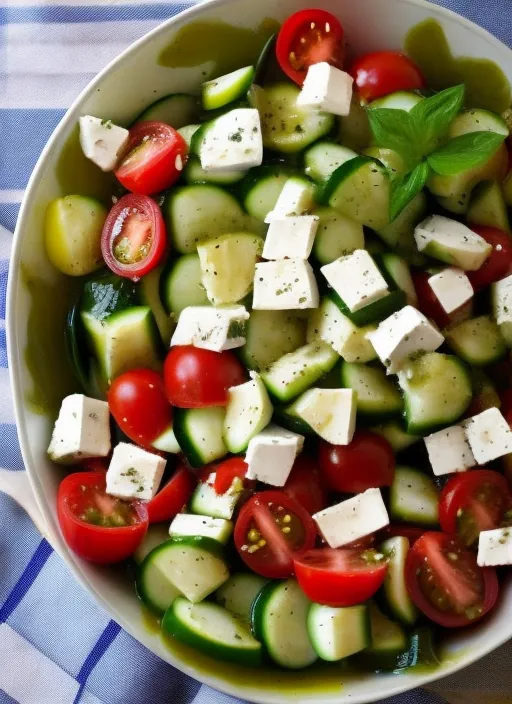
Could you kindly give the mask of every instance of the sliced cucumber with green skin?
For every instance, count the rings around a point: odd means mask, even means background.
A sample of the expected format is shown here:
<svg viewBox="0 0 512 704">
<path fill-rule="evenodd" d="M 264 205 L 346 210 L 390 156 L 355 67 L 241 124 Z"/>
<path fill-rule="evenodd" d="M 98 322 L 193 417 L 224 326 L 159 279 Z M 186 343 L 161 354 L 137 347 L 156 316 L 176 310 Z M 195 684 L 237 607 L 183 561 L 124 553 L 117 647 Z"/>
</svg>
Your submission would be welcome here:
<svg viewBox="0 0 512 704">
<path fill-rule="evenodd" d="M 454 138 L 472 132 L 489 131 L 507 137 L 510 133 L 506 122 L 500 115 L 483 109 L 468 109 L 462 111 L 451 123 L 448 133 L 448 138 Z"/>
<path fill-rule="evenodd" d="M 357 394 L 357 410 L 358 416 L 373 422 L 386 419 L 390 417 L 400 416 L 403 409 L 403 400 L 399 390 L 388 376 L 383 368 L 351 363 L 343 362 L 341 366 L 341 387 L 353 389 Z"/>
<path fill-rule="evenodd" d="M 296 406 L 297 402 L 300 401 L 301 395 L 299 398 L 291 404 L 287 406 L 276 406 L 274 409 L 273 419 L 276 424 L 286 429 L 304 436 L 313 436 L 316 434 L 312 427 L 299 415 Z"/>
<path fill-rule="evenodd" d="M 220 518 L 230 520 L 232 517 L 236 506 L 243 493 L 243 485 L 242 481 L 237 491 L 232 486 L 228 493 L 222 494 L 217 494 L 214 486 L 207 482 L 200 482 L 196 488 L 190 500 L 190 511 L 195 514 L 209 516 L 213 518 Z"/>
<path fill-rule="evenodd" d="M 265 386 L 258 374 L 253 374 L 252 379 L 246 383 L 230 388 L 228 392 L 228 400 L 224 424 L 224 440 L 229 451 L 234 454 L 240 453 L 247 449 L 250 440 L 268 425 L 271 421 L 273 409 Z"/>
<path fill-rule="evenodd" d="M 512 170 L 505 179 L 503 183 L 503 193 L 506 204 L 508 207 L 512 208 Z"/>
<path fill-rule="evenodd" d="M 233 528 L 233 524 L 230 520 L 195 514 L 179 513 L 174 517 L 169 528 L 169 535 L 173 538 L 193 537 L 202 536 L 212 539 L 223 545 L 227 544 L 232 534 Z"/>
<path fill-rule="evenodd" d="M 408 650 L 409 642 L 406 632 L 400 624 L 392 621 L 382 614 L 375 604 L 371 604 L 369 608 L 370 614 L 370 620 L 371 642 L 369 647 L 357 657 L 357 660 L 366 666 L 376 670 L 395 670 L 404 657 Z"/>
<path fill-rule="evenodd" d="M 410 670 L 414 671 L 415 668 L 436 667 L 440 665 L 440 659 L 436 651 L 435 642 L 435 635 L 431 628 L 424 626 L 414 630 L 410 635 L 408 650 L 398 658 L 396 671 Z"/>
<path fill-rule="evenodd" d="M 395 469 L 395 473 L 389 496 L 389 507 L 391 519 L 401 522 L 406 522 L 424 526 L 437 526 L 439 519 L 439 496 L 437 488 L 432 478 L 413 468 L 398 465 Z"/>
<path fill-rule="evenodd" d="M 148 554 L 155 548 L 170 539 L 169 534 L 169 527 L 167 523 L 157 523 L 149 525 L 148 530 L 143 540 L 133 555 L 135 561 L 139 566 Z"/>
<path fill-rule="evenodd" d="M 406 303 L 412 306 L 416 306 L 418 301 L 415 288 L 408 264 L 403 258 L 394 253 L 386 252 L 380 258 L 383 267 L 393 280 L 397 287 L 405 293 L 406 297 Z"/>
<path fill-rule="evenodd" d="M 315 209 L 313 214 L 319 216 L 319 222 L 312 253 L 320 265 L 327 265 L 342 256 L 350 254 L 356 250 L 365 248 L 365 239 L 363 226 L 334 209 L 329 207 Z"/>
<path fill-rule="evenodd" d="M 160 295 L 160 290 L 162 275 L 164 270 L 164 266 L 159 266 L 143 276 L 139 284 L 141 302 L 145 305 L 150 307 L 153 313 L 163 344 L 168 348 L 173 328 L 173 323 L 170 316 L 163 306 Z"/>
<path fill-rule="evenodd" d="M 342 145 L 359 152 L 370 144 L 372 140 L 372 136 L 366 108 L 361 104 L 359 94 L 354 90 L 352 97 L 351 105 L 349 115 L 338 118 L 338 130 L 339 140 Z"/>
<path fill-rule="evenodd" d="M 371 428 L 371 430 L 385 439 L 391 446 L 394 452 L 397 453 L 402 451 L 408 448 L 422 439 L 421 435 L 415 435 L 406 432 L 399 421 L 393 421 L 393 420 Z"/>
<path fill-rule="evenodd" d="M 238 573 L 233 575 L 215 592 L 215 599 L 218 604 L 232 613 L 238 618 L 245 623 L 250 623 L 252 606 L 255 599 L 269 581 L 269 580 L 254 573 Z"/>
<path fill-rule="evenodd" d="M 304 170 L 307 176 L 317 182 L 322 182 L 329 178 L 337 168 L 347 161 L 357 156 L 356 152 L 333 142 L 325 141 L 320 141 L 307 149 L 304 154 Z"/>
<path fill-rule="evenodd" d="M 190 147 L 193 135 L 201 128 L 201 124 L 189 124 L 191 125 L 186 125 L 182 127 L 177 130 L 178 132 L 183 138 L 187 144 L 190 149 Z"/>
<path fill-rule="evenodd" d="M 410 264 L 416 266 L 421 266 L 426 262 L 426 257 L 418 252 L 414 237 L 414 230 L 417 224 L 423 220 L 427 213 L 427 200 L 424 192 L 420 192 L 415 197 L 402 211 L 395 220 L 376 231 L 377 234 L 384 243 Z"/>
<path fill-rule="evenodd" d="M 176 319 L 186 307 L 208 305 L 209 303 L 202 281 L 201 267 L 198 254 L 194 253 L 181 256 L 171 262 L 162 275 L 160 285 L 160 296 L 164 307 L 168 312 L 173 314 Z"/>
<path fill-rule="evenodd" d="M 199 468 L 226 455 L 228 451 L 223 440 L 223 429 L 225 414 L 225 409 L 220 407 L 207 407 L 209 408 L 185 409 L 174 408 L 174 430 L 176 438 L 183 453 L 192 467 Z"/>
<path fill-rule="evenodd" d="M 444 331 L 446 341 L 453 351 L 466 362 L 478 367 L 488 366 L 501 360 L 507 354 L 507 345 L 496 322 L 489 316 L 481 316 L 463 322 Z"/>
<path fill-rule="evenodd" d="M 342 608 L 335 608 L 318 604 L 312 604 L 308 612 L 307 623 L 309 638 L 317 654 L 321 659 L 333 662 L 350 656 L 368 647 L 371 643 L 369 612 L 365 604 Z"/>
<path fill-rule="evenodd" d="M 109 317 L 112 313 L 116 313 L 139 304 L 139 286 L 129 279 L 120 277 L 109 272 L 101 272 L 86 281 L 80 300 L 80 312 L 84 312 L 99 320 L 103 320 Z"/>
<path fill-rule="evenodd" d="M 246 66 L 227 74 L 203 83 L 201 92 L 202 94 L 202 105 L 205 110 L 212 110 L 221 108 L 245 96 L 253 81 L 255 71 L 253 66 Z"/>
<path fill-rule="evenodd" d="M 191 95 L 178 93 L 165 96 L 157 100 L 145 109 L 134 122 L 137 123 L 144 121 L 158 121 L 166 123 L 177 130 L 197 120 L 199 115 L 199 102 L 197 97 Z"/>
<path fill-rule="evenodd" d="M 404 395 L 406 428 L 408 432 L 413 434 L 426 435 L 453 424 L 457 422 L 468 408 L 472 399 L 472 386 L 470 374 L 462 361 L 454 356 L 431 352 L 413 361 L 409 361 L 405 369 L 399 372 L 398 381 Z"/>
<path fill-rule="evenodd" d="M 151 443 L 154 448 L 160 451 L 165 452 L 172 454 L 179 454 L 181 451 L 181 449 L 175 435 L 172 425 L 157 438 Z"/>
<path fill-rule="evenodd" d="M 66 348 L 73 372 L 81 390 L 87 394 L 89 387 L 89 375 L 90 361 L 88 357 L 86 345 L 83 338 L 84 337 L 78 304 L 74 304 L 71 308 L 68 313 L 66 329 Z"/>
<path fill-rule="evenodd" d="M 418 611 L 409 596 L 405 580 L 405 564 L 410 547 L 409 540 L 401 535 L 390 538 L 381 545 L 380 549 L 388 559 L 388 569 L 383 586 L 383 592 L 389 612 L 402 623 L 407 626 L 413 625 L 418 617 Z"/>
<path fill-rule="evenodd" d="M 247 323 L 246 332 L 246 343 L 240 350 L 240 356 L 247 367 L 256 371 L 260 371 L 268 367 L 285 355 L 294 351 L 306 343 L 306 321 L 292 311 L 267 311 L 253 310 Z"/>
<path fill-rule="evenodd" d="M 282 357 L 269 367 L 261 372 L 262 378 L 271 396 L 283 403 L 289 402 L 305 391 L 333 368 L 339 358 L 337 353 L 326 343 L 319 341 L 304 346 Z"/>
<path fill-rule="evenodd" d="M 380 147 L 370 147 L 362 151 L 362 156 L 367 156 L 376 159 L 385 166 L 391 179 L 393 179 L 401 175 L 405 175 L 408 170 L 402 157 L 396 152 L 392 150 Z"/>
<path fill-rule="evenodd" d="M 220 185 L 231 185 L 242 180 L 246 174 L 246 171 L 239 171 L 237 170 L 216 172 L 218 171 L 204 171 L 198 158 L 192 155 L 188 160 L 183 171 L 183 177 L 186 183 L 193 184 L 206 184 L 210 183 Z"/>
<path fill-rule="evenodd" d="M 486 181 L 477 185 L 471 194 L 471 198 L 467 213 L 467 221 L 473 224 L 492 227 L 505 231 L 510 233 L 510 224 L 502 185 L 497 180 L 493 181 Z"/>
<path fill-rule="evenodd" d="M 295 579 L 289 579 L 285 581 L 274 581 L 268 584 L 259 594 L 253 604 L 251 617 L 253 633 L 258 640 L 262 641 L 268 653 L 274 662 L 282 667 L 289 669 L 302 669 L 314 663 L 317 659 L 317 655 L 312 645 L 308 634 L 307 623 L 307 617 L 311 603 L 302 591 Z"/>
<path fill-rule="evenodd" d="M 197 604 L 192 603 L 186 599 L 178 597 L 164 615 L 162 623 L 163 631 L 180 641 L 217 659 L 253 667 L 262 664 L 262 646 L 251 634 L 249 628 L 227 610 L 216 604 L 209 602 Z"/>
<path fill-rule="evenodd" d="M 408 112 L 416 105 L 423 100 L 423 97 L 417 93 L 405 91 L 398 91 L 393 93 L 389 94 L 384 97 L 374 100 L 369 104 L 368 109 L 382 108 L 391 109 L 398 109 Z"/>
<path fill-rule="evenodd" d="M 404 292 L 396 288 L 393 281 L 390 293 L 382 298 L 356 311 L 351 311 L 338 294 L 333 289 L 328 293 L 328 297 L 334 302 L 344 316 L 353 322 L 356 326 L 360 327 L 367 326 L 373 323 L 380 322 L 405 306 L 406 296 Z M 381 273 L 386 274 L 381 269 Z M 390 278 L 385 275 L 384 278 Z"/>
<path fill-rule="evenodd" d="M 295 172 L 291 167 L 283 165 L 264 165 L 250 170 L 243 181 L 239 185 L 237 191 L 246 211 L 252 216 L 262 221 L 265 219 L 269 212 L 274 209 L 285 183 Z"/>
</svg>

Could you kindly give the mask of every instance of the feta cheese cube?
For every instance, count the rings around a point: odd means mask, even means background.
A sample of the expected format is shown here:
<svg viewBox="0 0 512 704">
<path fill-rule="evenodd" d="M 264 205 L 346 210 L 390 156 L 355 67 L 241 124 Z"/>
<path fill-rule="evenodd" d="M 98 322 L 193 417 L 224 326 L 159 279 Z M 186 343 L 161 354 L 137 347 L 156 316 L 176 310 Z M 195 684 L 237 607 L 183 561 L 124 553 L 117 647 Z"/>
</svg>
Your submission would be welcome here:
<svg viewBox="0 0 512 704">
<path fill-rule="evenodd" d="M 463 425 L 455 425 L 432 434 L 424 439 L 429 458 L 433 471 L 436 476 L 440 476 L 456 472 L 461 472 L 475 466 L 476 462 L 467 438 Z"/>
<path fill-rule="evenodd" d="M 498 408 L 490 408 L 475 416 L 465 421 L 463 425 L 468 440 L 474 456 L 478 464 L 484 464 L 512 452 L 512 432 L 506 420 Z"/>
<path fill-rule="evenodd" d="M 474 296 L 474 291 L 471 282 L 465 273 L 460 269 L 451 267 L 429 277 L 428 283 L 445 312 L 449 314 L 455 311 L 470 300 Z"/>
<path fill-rule="evenodd" d="M 247 478 L 256 480 L 278 487 L 284 486 L 294 463 L 296 457 L 303 448 L 304 437 L 296 433 L 284 429 L 272 424 L 250 440 L 245 459 L 248 465 Z"/>
<path fill-rule="evenodd" d="M 206 130 L 199 147 L 199 154 L 202 168 L 209 172 L 220 172 L 232 170 L 244 170 L 261 165 L 263 157 L 263 146 L 260 119 L 258 110 L 251 108 L 239 108 L 228 112 L 214 120 Z"/>
<path fill-rule="evenodd" d="M 109 120 L 105 120 L 87 115 L 79 118 L 80 144 L 84 155 L 105 172 L 113 171 L 116 167 L 127 146 L 129 138 L 129 131 L 114 124 Z"/>
<path fill-rule="evenodd" d="M 106 492 L 119 498 L 130 499 L 151 500 L 158 490 L 166 464 L 166 460 L 159 456 L 130 443 L 119 443 L 114 449 L 106 477 Z"/>
<path fill-rule="evenodd" d="M 414 236 L 419 251 L 449 264 L 455 265 L 466 271 L 471 271 L 479 269 L 492 251 L 492 247 L 486 240 L 463 224 L 457 221 L 438 215 L 434 215 L 427 218 L 416 226 Z"/>
<path fill-rule="evenodd" d="M 371 488 L 364 492 L 312 515 L 323 537 L 331 548 L 341 547 L 383 528 L 389 524 L 389 517 L 380 490 L 376 488 Z"/>
<path fill-rule="evenodd" d="M 304 107 L 314 107 L 326 112 L 341 116 L 347 116 L 350 110 L 353 88 L 353 78 L 347 73 L 325 62 L 310 65 L 302 89 L 297 99 L 297 106 Z"/>
<path fill-rule="evenodd" d="M 198 348 L 219 352 L 243 346 L 245 342 L 245 334 L 246 322 L 249 318 L 249 314 L 243 305 L 235 305 L 216 308 L 209 306 L 191 306 L 184 309 L 180 314 L 177 326 L 171 340 L 171 346 L 186 345 L 192 345 Z"/>
<path fill-rule="evenodd" d="M 213 518 L 209 516 L 180 513 L 178 513 L 171 523 L 168 534 L 172 537 L 202 536 L 211 538 L 223 544 L 227 543 L 232 533 L 233 525 L 231 521 L 223 518 Z"/>
<path fill-rule="evenodd" d="M 294 413 L 306 422 L 321 438 L 334 445 L 348 445 L 351 441 L 355 432 L 357 404 L 357 393 L 351 389 L 328 389 L 312 388 L 305 392 L 293 405 Z"/>
<path fill-rule="evenodd" d="M 307 338 L 308 343 L 320 339 L 327 343 L 346 361 L 350 363 L 358 362 L 366 363 L 375 359 L 376 354 L 372 344 L 366 337 L 366 333 L 376 330 L 376 325 L 370 325 L 362 327 L 357 326 L 341 312 L 335 303 L 328 298 L 324 298 L 321 302 L 319 308 L 311 314 L 308 325 Z"/>
<path fill-rule="evenodd" d="M 314 201 L 314 187 L 312 183 L 303 178 L 295 177 L 291 177 L 285 183 L 281 191 L 273 210 L 268 213 L 265 219 L 265 223 L 270 223 L 275 219 L 305 215 L 312 209 Z"/>
<path fill-rule="evenodd" d="M 292 216 L 284 218 L 272 220 L 268 229 L 263 250 L 263 258 L 271 260 L 275 260 L 287 258 L 293 258 L 308 259 L 312 249 L 319 222 L 318 216 Z"/>
<path fill-rule="evenodd" d="M 371 342 L 382 363 L 387 367 L 388 373 L 395 373 L 402 367 L 407 358 L 416 353 L 434 351 L 440 347 L 444 340 L 443 336 L 426 317 L 412 306 L 406 306 L 380 323 L 376 331 L 367 333 L 367 337 Z"/>
<path fill-rule="evenodd" d="M 479 540 L 477 560 L 477 564 L 481 567 L 491 567 L 512 564 L 512 528 L 499 528 L 491 530 L 481 531 L 479 535 Z"/>
<path fill-rule="evenodd" d="M 82 394 L 74 394 L 65 398 L 62 402 L 58 418 L 55 425 L 48 451 L 49 456 L 53 461 L 64 464 L 72 464 L 82 459 L 94 457 L 104 457 L 109 454 L 111 447 L 110 422 L 109 406 L 106 402 L 90 398 Z"/>
<path fill-rule="evenodd" d="M 387 283 L 369 253 L 365 250 L 355 250 L 351 255 L 341 257 L 328 265 L 323 266 L 320 270 L 330 285 L 336 292 L 351 312 L 355 312 L 388 295 L 389 291 Z"/>
<path fill-rule="evenodd" d="M 253 309 L 258 310 L 275 310 L 306 309 L 318 307 L 319 301 L 318 287 L 313 270 L 309 263 L 302 259 L 294 258 L 256 264 L 253 297 Z"/>
<path fill-rule="evenodd" d="M 512 346 L 512 274 L 497 282 L 492 285 L 492 293 L 493 315 L 508 346 Z"/>
</svg>

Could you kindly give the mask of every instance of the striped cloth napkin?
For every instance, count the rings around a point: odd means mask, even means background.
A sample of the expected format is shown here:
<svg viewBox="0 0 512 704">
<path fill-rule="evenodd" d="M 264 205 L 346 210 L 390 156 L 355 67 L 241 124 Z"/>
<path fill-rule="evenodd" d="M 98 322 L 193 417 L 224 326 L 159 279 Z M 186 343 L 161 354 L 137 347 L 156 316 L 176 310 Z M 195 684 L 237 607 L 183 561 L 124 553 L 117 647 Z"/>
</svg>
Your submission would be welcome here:
<svg viewBox="0 0 512 704">
<path fill-rule="evenodd" d="M 37 524 L 38 511 L 28 496 L 14 421 L 8 377 L 5 337 L 5 294 L 12 234 L 24 188 L 38 155 L 71 101 L 104 65 L 135 40 L 161 22 L 187 7 L 190 3 L 108 0 L 0 0 L 0 438 L 0 557 L 0 704 L 237 704 L 235 700 L 187 678 L 142 647 L 98 608 L 90 596 L 78 585 L 29 517 L 12 497 L 20 498 Z M 419 690 L 388 700 L 387 704 L 428 704 L 474 702 L 493 704 L 512 702 L 512 646 L 505 646 L 469 669 L 435 685 L 430 691 Z M 487 28 L 502 40 L 512 46 L 512 0 L 436 0 Z"/>
</svg>

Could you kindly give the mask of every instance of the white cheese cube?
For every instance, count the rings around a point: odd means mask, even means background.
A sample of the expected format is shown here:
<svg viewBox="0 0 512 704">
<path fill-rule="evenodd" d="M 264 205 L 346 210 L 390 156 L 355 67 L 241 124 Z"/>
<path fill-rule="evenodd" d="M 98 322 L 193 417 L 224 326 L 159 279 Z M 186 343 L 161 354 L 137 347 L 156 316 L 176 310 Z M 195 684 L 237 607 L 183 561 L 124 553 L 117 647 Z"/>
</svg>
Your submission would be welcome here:
<svg viewBox="0 0 512 704">
<path fill-rule="evenodd" d="M 380 490 L 376 488 L 371 488 L 366 491 L 340 503 L 316 513 L 313 517 L 323 537 L 331 548 L 337 548 L 349 544 L 385 527 L 389 522 L 389 517 Z"/>
<path fill-rule="evenodd" d="M 492 292 L 493 315 L 508 346 L 512 346 L 512 274 L 493 284 L 491 288 Z"/>
<path fill-rule="evenodd" d="M 308 262 L 302 259 L 294 258 L 260 263 L 256 265 L 253 296 L 253 309 L 258 310 L 283 310 L 316 308 L 319 304 L 319 292 L 313 269 Z"/>
<path fill-rule="evenodd" d="M 135 445 L 127 443 L 119 443 L 114 449 L 106 477 L 106 492 L 119 498 L 130 499 L 151 500 L 158 491 L 166 464 L 166 460 Z"/>
<path fill-rule="evenodd" d="M 284 429 L 272 424 L 250 440 L 245 459 L 248 465 L 247 478 L 256 480 L 278 487 L 284 486 L 294 463 L 296 457 L 302 449 L 304 442 L 303 436 Z"/>
<path fill-rule="evenodd" d="M 376 331 L 367 333 L 367 338 L 371 341 L 376 352 L 383 364 L 387 367 L 388 373 L 396 373 L 411 355 L 420 352 L 432 352 L 439 348 L 444 341 L 444 337 L 423 314 L 411 306 L 406 306 L 380 323 Z"/>
<path fill-rule="evenodd" d="M 80 144 L 84 155 L 105 172 L 113 171 L 116 167 L 120 158 L 125 150 L 129 139 L 129 131 L 109 121 L 88 115 L 80 117 L 79 121 L 80 137 Z"/>
<path fill-rule="evenodd" d="M 305 392 L 294 404 L 294 413 L 306 422 L 321 438 L 334 445 L 348 445 L 352 440 L 355 431 L 357 404 L 357 393 L 351 389 L 328 389 L 312 388 Z"/>
<path fill-rule="evenodd" d="M 65 398 L 62 402 L 58 418 L 55 425 L 48 451 L 49 456 L 53 461 L 65 464 L 72 464 L 86 458 L 107 456 L 111 450 L 110 419 L 109 408 L 106 402 L 90 398 L 82 394 L 74 394 Z"/>
<path fill-rule="evenodd" d="M 265 219 L 265 223 L 270 223 L 275 219 L 305 215 L 312 209 L 314 202 L 314 185 L 303 178 L 297 177 L 290 177 L 285 183 L 281 191 L 273 210 L 268 213 Z"/>
<path fill-rule="evenodd" d="M 238 108 L 230 111 L 214 120 L 205 132 L 199 148 L 199 154 L 202 168 L 206 171 L 219 172 L 234 170 L 244 170 L 261 165 L 263 157 L 263 146 L 260 119 L 258 110 L 251 108 Z"/>
<path fill-rule="evenodd" d="M 512 564 L 512 528 L 499 528 L 491 530 L 481 531 L 479 537 L 477 564 L 481 567 L 491 567 Z"/>
<path fill-rule="evenodd" d="M 262 255 L 265 259 L 274 260 L 290 258 L 308 259 L 312 249 L 319 222 L 318 216 L 292 216 L 276 220 L 272 220 L 268 229 Z"/>
<path fill-rule="evenodd" d="M 326 112 L 341 116 L 347 116 L 350 110 L 353 88 L 353 78 L 347 73 L 325 62 L 310 65 L 302 89 L 297 99 L 297 106 L 304 107 L 314 107 Z"/>
<path fill-rule="evenodd" d="M 243 346 L 245 342 L 245 325 L 250 316 L 243 305 L 235 305 L 216 308 L 209 306 L 191 306 L 184 309 L 180 314 L 177 326 L 171 340 L 171 346 L 186 345 L 192 345 L 198 348 L 219 352 Z"/>
<path fill-rule="evenodd" d="M 346 361 L 350 363 L 356 362 L 365 363 L 375 359 L 376 353 L 370 341 L 366 337 L 366 333 L 376 330 L 376 325 L 370 325 L 362 327 L 357 326 L 341 312 L 334 302 L 328 298 L 324 298 L 321 302 L 319 308 L 311 314 L 308 325 L 307 338 L 308 343 L 320 339 L 331 345 L 336 352 Z"/>
<path fill-rule="evenodd" d="M 414 236 L 419 251 L 449 264 L 455 265 L 466 271 L 471 271 L 479 269 L 492 251 L 492 247 L 486 240 L 463 224 L 457 221 L 438 215 L 434 215 L 427 218 L 416 226 Z"/>
<path fill-rule="evenodd" d="M 463 425 L 468 440 L 474 456 L 478 464 L 484 464 L 512 452 L 512 432 L 506 420 L 498 408 L 490 408 L 475 416 L 465 421 Z"/>
<path fill-rule="evenodd" d="M 474 294 L 474 290 L 470 281 L 466 274 L 460 269 L 451 267 L 429 277 L 428 282 L 429 285 L 443 309 L 448 314 L 453 313 L 472 298 Z"/>
<path fill-rule="evenodd" d="M 464 471 L 474 466 L 476 462 L 467 439 L 464 427 L 461 425 L 455 425 L 432 434 L 424 439 L 429 458 L 433 471 L 436 476 L 440 476 L 451 473 Z"/>
<path fill-rule="evenodd" d="M 202 536 L 211 538 L 225 545 L 231 536 L 233 525 L 231 521 L 223 518 L 213 518 L 209 516 L 178 513 L 171 523 L 168 534 L 172 537 Z"/>
<path fill-rule="evenodd" d="M 388 295 L 389 291 L 387 283 L 369 253 L 365 250 L 355 250 L 351 255 L 341 257 L 328 265 L 323 266 L 320 270 L 330 285 L 340 297 L 351 312 L 355 312 Z"/>
</svg>

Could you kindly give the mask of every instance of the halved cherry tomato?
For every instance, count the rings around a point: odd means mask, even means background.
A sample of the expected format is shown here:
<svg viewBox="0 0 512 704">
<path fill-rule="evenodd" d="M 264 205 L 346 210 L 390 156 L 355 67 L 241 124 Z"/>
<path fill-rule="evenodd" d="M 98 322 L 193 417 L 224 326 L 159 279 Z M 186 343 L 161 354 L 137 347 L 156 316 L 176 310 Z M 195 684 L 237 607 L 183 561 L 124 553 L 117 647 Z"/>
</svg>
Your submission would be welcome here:
<svg viewBox="0 0 512 704">
<path fill-rule="evenodd" d="M 350 444 L 345 446 L 335 446 L 321 440 L 319 447 L 319 464 L 327 488 L 335 491 L 347 493 L 361 493 L 370 488 L 376 488 L 391 485 L 394 477 L 395 459 L 393 450 L 385 439 L 373 432 L 361 430 L 356 432 Z"/>
<path fill-rule="evenodd" d="M 488 530 L 512 525 L 512 497 L 505 477 L 495 471 L 486 469 L 477 469 L 458 474 L 449 479 L 441 492 L 439 508 L 439 522 L 443 531 L 450 534 L 456 534 L 465 545 L 472 546 L 477 543 L 480 531 Z"/>
<path fill-rule="evenodd" d="M 276 55 L 281 68 L 298 86 L 303 84 L 309 66 L 322 62 L 326 62 L 338 68 L 342 69 L 345 53 L 343 39 L 343 27 L 337 18 L 329 12 L 318 9 L 305 9 L 292 15 L 285 21 L 278 34 L 276 46 Z"/>
<path fill-rule="evenodd" d="M 236 356 L 229 351 L 219 353 L 190 346 L 176 346 L 171 349 L 166 358 L 164 368 L 164 375 L 167 398 L 172 405 L 182 408 L 198 408 L 210 406 L 223 406 L 227 404 L 228 397 L 227 392 L 230 387 L 244 383 L 246 379 L 246 372 Z"/>
<path fill-rule="evenodd" d="M 348 549 L 317 548 L 300 554 L 294 560 L 295 573 L 300 586 L 306 595 L 314 602 L 334 607 L 347 607 L 362 603 L 372 597 L 383 583 L 387 570 L 387 563 L 382 555 L 372 550 Z"/>
<path fill-rule="evenodd" d="M 447 327 L 451 323 L 464 320 L 469 317 L 472 309 L 472 300 L 465 304 L 451 314 L 447 314 L 442 307 L 428 282 L 430 276 L 427 272 L 419 271 L 414 271 L 412 274 L 413 281 L 418 298 L 418 302 L 417 306 L 424 315 L 434 321 L 439 328 Z"/>
<path fill-rule="evenodd" d="M 496 603 L 499 589 L 496 571 L 491 568 L 481 568 L 477 565 L 475 553 L 464 545 L 456 536 L 438 532 L 426 532 L 411 548 L 407 557 L 405 573 L 408 592 L 413 602 L 428 618 L 442 626 L 450 628 L 467 626 L 482 618 Z"/>
<path fill-rule="evenodd" d="M 139 122 L 131 129 L 126 154 L 115 172 L 116 177 L 125 188 L 133 193 L 147 195 L 158 193 L 171 187 L 179 178 L 187 159 L 188 146 L 182 136 L 173 128 L 165 123 L 157 121 Z"/>
<path fill-rule="evenodd" d="M 318 463 L 312 457 L 302 454 L 297 457 L 290 474 L 282 491 L 297 502 L 311 515 L 325 508 L 327 504 L 327 497 L 326 492 L 323 486 L 323 481 L 318 467 Z"/>
<path fill-rule="evenodd" d="M 425 529 L 412 525 L 403 523 L 405 524 L 391 524 L 380 530 L 378 534 L 379 542 L 383 542 L 389 538 L 399 536 L 406 537 L 409 541 L 410 545 L 412 545 L 426 532 Z"/>
<path fill-rule="evenodd" d="M 107 458 L 88 458 L 83 460 L 79 463 L 79 467 L 84 471 L 99 472 L 106 472 L 108 469 L 108 462 Z"/>
<path fill-rule="evenodd" d="M 170 479 L 147 504 L 149 523 L 157 523 L 172 520 L 182 509 L 188 502 L 195 488 L 197 482 L 196 478 L 186 467 L 180 466 L 176 470 Z"/>
<path fill-rule="evenodd" d="M 234 539 L 236 547 L 242 559 L 252 571 L 263 576 L 271 578 L 287 578 L 293 573 L 293 557 L 301 550 L 312 548 L 316 537 L 316 528 L 311 516 L 295 501 L 281 491 L 264 491 L 256 494 L 242 507 L 235 526 Z"/>
<path fill-rule="evenodd" d="M 475 290 L 480 290 L 501 279 L 508 275 L 512 270 L 512 238 L 505 232 L 496 228 L 477 225 L 468 225 L 472 230 L 486 240 L 493 248 L 491 253 L 482 266 L 476 271 L 469 271 L 467 274 Z"/>
<path fill-rule="evenodd" d="M 110 411 L 122 431 L 134 442 L 145 447 L 150 447 L 152 442 L 158 438 L 172 423 L 172 409 L 166 397 L 163 379 L 158 373 L 149 369 L 136 369 L 127 372 L 116 378 L 108 390 L 107 397 Z"/>
<path fill-rule="evenodd" d="M 400 52 L 390 51 L 380 51 L 366 54 L 355 60 L 349 71 L 353 77 L 362 99 L 368 102 L 397 91 L 412 91 L 424 88 L 426 84 L 423 76 L 418 66 L 409 58 Z"/>
<path fill-rule="evenodd" d="M 106 264 L 112 271 L 120 276 L 137 281 L 159 264 L 165 252 L 167 244 L 166 229 L 160 209 L 150 197 L 141 195 L 129 194 L 122 197 L 111 209 L 103 226 L 101 241 L 102 254 Z"/>
<path fill-rule="evenodd" d="M 235 479 L 240 479 L 244 484 L 251 480 L 246 480 L 246 474 L 248 466 L 242 458 L 238 457 L 233 457 L 218 464 L 213 470 L 215 473 L 214 487 L 217 494 L 224 494 L 230 489 Z M 250 482 L 253 487 L 256 482 Z"/>
<path fill-rule="evenodd" d="M 106 494 L 106 478 L 104 472 L 81 472 L 68 475 L 63 479 L 59 487 L 57 501 L 57 514 L 61 530 L 69 548 L 82 558 L 95 563 L 108 564 L 118 562 L 127 558 L 135 551 L 145 535 L 148 527 L 148 512 L 145 503 L 136 501 L 126 502 Z"/>
<path fill-rule="evenodd" d="M 512 389 L 506 389 L 500 390 L 499 394 L 501 402 L 501 410 L 510 426 L 512 423 Z"/>
</svg>

